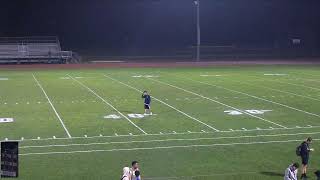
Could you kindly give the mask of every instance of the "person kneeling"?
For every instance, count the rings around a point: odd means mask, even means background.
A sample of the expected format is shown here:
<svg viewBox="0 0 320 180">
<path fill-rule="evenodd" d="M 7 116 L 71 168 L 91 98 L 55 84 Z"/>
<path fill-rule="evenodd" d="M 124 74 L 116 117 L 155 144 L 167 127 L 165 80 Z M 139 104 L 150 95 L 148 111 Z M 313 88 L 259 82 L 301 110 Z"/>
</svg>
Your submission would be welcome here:
<svg viewBox="0 0 320 180">
<path fill-rule="evenodd" d="M 291 164 L 285 171 L 285 173 L 284 180 L 298 180 L 297 176 L 298 172 L 299 164 L 297 163 L 293 163 L 295 164 Z"/>
</svg>

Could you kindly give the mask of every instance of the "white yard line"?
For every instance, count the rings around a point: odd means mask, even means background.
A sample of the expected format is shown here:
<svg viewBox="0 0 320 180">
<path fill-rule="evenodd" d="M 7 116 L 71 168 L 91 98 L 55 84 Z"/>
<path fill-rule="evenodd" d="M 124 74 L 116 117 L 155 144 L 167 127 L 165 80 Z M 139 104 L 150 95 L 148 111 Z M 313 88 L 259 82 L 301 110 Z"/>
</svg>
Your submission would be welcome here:
<svg viewBox="0 0 320 180">
<path fill-rule="evenodd" d="M 87 139 L 106 138 L 133 137 L 160 136 L 164 136 L 181 135 L 200 134 L 211 134 L 218 133 L 214 131 L 210 132 L 191 132 L 193 133 L 185 132 L 175 132 L 175 131 L 171 133 L 148 134 L 130 135 L 119 135 L 119 134 L 107 136 L 99 136 L 101 135 L 95 136 L 90 136 L 86 137 L 80 136 L 81 137 L 63 138 L 58 138 L 60 137 L 52 138 L 46 138 L 36 139 L 38 138 L 32 139 L 26 139 L 24 138 L 15 140 L 13 139 L 8 139 L 11 141 L 40 141 L 59 140 L 79 139 Z M 256 129 L 240 130 L 233 130 L 223 131 L 219 131 L 219 133 L 224 133 L 222 134 L 228 133 L 247 132 L 252 132 L 271 131 L 289 130 L 308 129 L 320 128 L 320 126 L 306 126 L 308 127 L 303 127 L 281 128 L 277 128 L 261 129 L 263 128 Z"/>
<path fill-rule="evenodd" d="M 142 143 L 162 142 L 179 141 L 191 141 L 210 140 L 229 139 L 239 139 L 250 138 L 269 137 L 275 137 L 290 136 L 307 135 L 311 135 L 320 134 L 320 132 L 311 132 L 309 133 L 304 133 L 284 134 L 280 134 L 260 135 L 256 135 L 236 136 L 227 136 L 208 138 L 187 138 L 173 139 L 147 140 L 141 141 L 143 140 L 137 141 L 113 141 L 107 142 L 93 143 L 73 144 L 63 144 L 45 145 L 41 145 L 25 146 L 21 146 L 19 147 L 20 149 L 37 148 L 60 147 L 80 146 L 105 145 L 112 144 L 123 144 Z"/>
<path fill-rule="evenodd" d="M 302 85 L 292 83 L 279 81 L 278 80 L 274 80 L 262 79 L 265 80 L 274 82 L 283 83 L 281 84 L 286 84 L 295 86 L 307 88 L 320 91 L 320 88 L 318 88 Z"/>
<path fill-rule="evenodd" d="M 93 94 L 105 103 L 117 112 L 129 122 L 143 133 L 146 134 L 147 134 L 146 132 L 132 121 L 125 115 L 122 113 L 106 100 L 103 98 L 90 88 L 68 74 L 67 74 L 69 77 L 83 87 L 87 89 L 87 90 Z"/>
<path fill-rule="evenodd" d="M 307 96 L 301 95 L 302 94 L 298 94 L 291 92 L 285 91 L 273 88 L 263 86 L 265 87 L 262 88 L 268 89 L 270 90 L 279 92 L 292 95 L 304 98 L 313 100 L 318 101 L 320 101 L 320 99 L 315 98 Z M 241 84 L 251 85 L 249 86 L 256 87 L 261 88 L 261 87 L 256 85 L 252 85 L 251 83 L 246 82 L 242 82 L 234 81 Z M 255 77 L 255 79 L 258 79 L 254 76 L 250 76 L 253 77 Z M 261 80 L 265 80 L 260 78 L 259 78 Z"/>
<path fill-rule="evenodd" d="M 219 132 L 220 130 L 209 125 L 194 117 L 193 117 L 186 113 L 168 104 L 157 98 L 153 96 L 152 96 L 155 100 L 173 109 L 178 112 L 195 121 L 196 121 L 201 124 L 204 125 L 209 128 L 215 130 L 213 131 Z M 138 92 L 142 93 L 142 91 L 136 88 L 129 85 L 118 80 L 106 75 L 103 75 L 108 78 L 125 86 L 137 91 Z"/>
<path fill-rule="evenodd" d="M 156 82 L 167 85 L 168 86 L 178 89 L 183 91 L 200 97 L 219 104 L 233 109 L 243 113 L 244 114 L 246 114 L 250 116 L 261 120 L 278 126 L 284 128 L 288 128 L 284 126 L 279 124 L 263 118 L 249 113 L 247 112 L 234 107 L 223 103 L 218 101 L 202 95 L 185 89 L 183 88 L 178 87 L 174 85 L 157 80 L 150 78 L 146 78 Z"/>
<path fill-rule="evenodd" d="M 318 101 L 320 101 L 320 99 L 318 99 L 302 95 L 294 93 L 281 90 L 267 87 L 263 87 L 263 88 L 268 89 L 274 91 L 278 91 L 279 92 L 288 94 L 304 98 L 313 100 Z M 250 83 L 246 83 L 244 84 L 248 84 L 252 86 Z M 241 83 L 243 83 L 242 81 Z M 255 87 L 257 87 L 256 85 Z"/>
<path fill-rule="evenodd" d="M 69 138 L 71 138 L 72 137 L 69 132 L 62 119 L 59 114 L 56 110 L 54 106 L 51 101 L 46 92 L 40 83 L 37 79 L 33 73 L 32 75 L 35 81 L 45 96 L 52 108 L 55 114 L 60 122 L 66 133 Z"/>
<path fill-rule="evenodd" d="M 118 149 L 101 149 L 93 150 L 73 151 L 55 151 L 49 152 L 29 153 L 22 153 L 18 155 L 22 156 L 39 155 L 47 155 L 62 154 L 66 154 L 85 153 L 104 152 L 111 152 L 130 151 L 134 151 L 153 150 L 169 149 L 186 148 L 193 148 L 210 147 L 229 146 L 248 145 L 266 144 L 285 143 L 300 142 L 304 139 L 297 139 L 299 140 L 295 140 L 275 141 L 259 141 L 243 143 L 233 143 L 217 144 L 212 144 L 200 145 L 202 144 L 195 145 L 167 146 L 160 146 L 152 147 L 138 148 Z M 313 139 L 314 141 L 318 141 L 320 139 Z"/>
<path fill-rule="evenodd" d="M 318 117 L 320 117 L 320 115 L 306 111 L 289 106 L 278 102 L 276 102 L 266 99 L 252 95 L 242 92 L 231 89 L 216 85 L 212 84 L 199 81 L 197 81 L 189 79 L 189 80 L 203 84 L 211 86 L 222 89 L 233 92 L 240 94 L 257 99 L 271 103 L 284 107 L 297 111 L 310 115 Z"/>
</svg>

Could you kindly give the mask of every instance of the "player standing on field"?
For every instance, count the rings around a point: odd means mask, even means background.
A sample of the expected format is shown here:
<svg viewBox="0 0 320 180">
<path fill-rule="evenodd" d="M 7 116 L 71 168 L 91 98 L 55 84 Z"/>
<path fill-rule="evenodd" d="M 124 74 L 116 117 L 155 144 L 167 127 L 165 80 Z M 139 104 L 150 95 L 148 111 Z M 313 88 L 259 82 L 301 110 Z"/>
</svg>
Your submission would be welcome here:
<svg viewBox="0 0 320 180">
<path fill-rule="evenodd" d="M 151 105 L 151 97 L 148 93 L 147 91 L 144 91 L 142 95 L 142 98 L 144 98 L 144 107 L 145 111 L 144 115 L 152 115 L 151 108 L 150 103 Z"/>
<path fill-rule="evenodd" d="M 309 155 L 311 151 L 314 151 L 314 149 L 310 148 L 310 145 L 312 141 L 312 139 L 310 136 L 308 139 L 301 144 L 301 148 L 300 152 L 302 163 L 302 173 L 301 178 L 307 178 L 307 174 L 306 176 L 307 170 L 309 159 Z"/>
</svg>

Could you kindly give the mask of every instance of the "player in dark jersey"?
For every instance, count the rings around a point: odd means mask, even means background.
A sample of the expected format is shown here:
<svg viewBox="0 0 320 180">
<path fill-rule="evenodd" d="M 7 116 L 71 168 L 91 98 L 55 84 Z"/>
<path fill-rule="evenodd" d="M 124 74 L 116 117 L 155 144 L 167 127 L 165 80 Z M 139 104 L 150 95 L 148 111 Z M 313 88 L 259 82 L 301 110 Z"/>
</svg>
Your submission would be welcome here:
<svg viewBox="0 0 320 180">
<path fill-rule="evenodd" d="M 144 100 L 144 107 L 145 111 L 144 115 L 152 115 L 151 108 L 150 103 L 151 105 L 151 97 L 148 93 L 147 91 L 144 91 L 142 95 L 142 97 Z"/>
</svg>

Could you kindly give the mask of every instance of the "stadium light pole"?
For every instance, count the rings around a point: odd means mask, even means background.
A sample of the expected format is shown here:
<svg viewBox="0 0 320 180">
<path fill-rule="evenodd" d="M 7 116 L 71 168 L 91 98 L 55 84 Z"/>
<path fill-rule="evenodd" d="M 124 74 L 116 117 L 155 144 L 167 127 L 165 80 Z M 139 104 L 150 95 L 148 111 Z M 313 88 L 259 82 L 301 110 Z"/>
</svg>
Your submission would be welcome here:
<svg viewBox="0 0 320 180">
<path fill-rule="evenodd" d="M 196 60 L 199 61 L 200 61 L 200 55 L 201 39 L 201 33 L 200 18 L 200 0 L 194 0 L 195 6 L 196 4 L 197 12 L 197 49 Z"/>
</svg>

